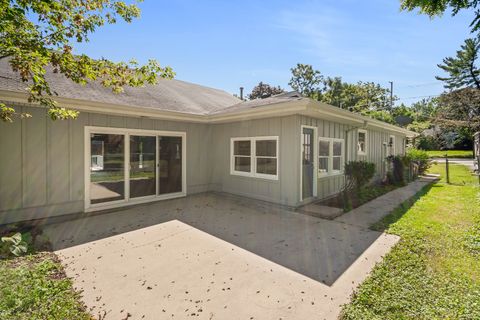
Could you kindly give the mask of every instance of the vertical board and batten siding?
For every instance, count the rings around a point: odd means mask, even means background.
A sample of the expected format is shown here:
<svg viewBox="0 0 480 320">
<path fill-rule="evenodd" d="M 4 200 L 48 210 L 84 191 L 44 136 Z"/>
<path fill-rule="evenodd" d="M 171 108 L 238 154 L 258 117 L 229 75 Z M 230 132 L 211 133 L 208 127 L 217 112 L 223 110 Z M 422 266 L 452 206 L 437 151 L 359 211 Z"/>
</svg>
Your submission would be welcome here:
<svg viewBox="0 0 480 320">
<path fill-rule="evenodd" d="M 83 212 L 84 205 L 84 126 L 91 126 L 186 132 L 187 152 L 187 194 L 207 191 L 209 187 L 208 160 L 208 152 L 210 137 L 210 127 L 205 124 L 199 124 L 128 117 L 82 112 L 76 120 L 62 121 L 52 121 L 47 117 L 44 109 L 17 104 L 17 110 L 30 113 L 33 117 L 29 119 L 17 120 L 12 123 L 0 123 L 0 204 L 0 224 L 77 212 Z"/>
<path fill-rule="evenodd" d="M 386 131 L 381 131 L 367 128 L 367 155 L 356 155 L 356 160 L 360 160 L 375 163 L 376 172 L 375 179 L 382 179 L 386 173 L 386 149 L 384 148 L 384 144 L 388 145 L 390 136 L 391 135 L 395 136 L 395 155 L 405 154 L 405 147 L 404 142 L 405 136 L 390 132 Z M 357 144 L 357 140 L 358 136 L 356 133 L 354 137 L 355 143 L 355 147 Z M 355 151 L 356 154 L 356 147 Z"/>
<path fill-rule="evenodd" d="M 368 146 L 366 155 L 357 155 L 358 129 L 352 126 L 338 123 L 331 121 L 303 116 L 299 116 L 300 120 L 299 126 L 304 125 L 312 126 L 318 128 L 318 137 L 345 139 L 345 162 L 353 160 L 362 160 L 374 163 L 376 167 L 376 175 L 375 179 L 382 179 L 385 173 L 385 164 L 386 162 L 383 147 L 383 142 L 388 143 L 390 135 L 395 136 L 395 155 L 405 154 L 405 143 L 404 145 L 405 136 L 397 133 L 376 130 L 366 127 L 368 138 L 367 142 Z M 317 197 L 320 199 L 326 198 L 340 192 L 344 185 L 345 179 L 343 174 L 317 178 Z"/>
<path fill-rule="evenodd" d="M 210 156 L 212 190 L 240 195 L 271 202 L 292 206 L 296 205 L 298 201 L 299 169 L 299 125 L 298 116 L 288 116 L 254 120 L 212 125 L 212 138 Z M 278 180 L 273 180 L 254 177 L 239 176 L 230 174 L 231 155 L 230 144 L 231 138 L 248 137 L 257 137 L 260 136 L 279 136 L 279 154 L 278 159 L 279 171 Z"/>
<path fill-rule="evenodd" d="M 350 142 L 353 136 L 351 126 L 334 122 L 328 120 L 313 118 L 305 116 L 300 116 L 300 126 L 305 125 L 317 127 L 318 133 L 318 137 L 344 139 L 345 143 L 344 145 L 345 161 L 352 158 L 354 156 L 352 146 Z M 345 179 L 343 174 L 339 174 L 330 176 L 320 177 L 317 180 L 317 197 L 321 199 L 331 196 L 339 192 L 343 188 Z M 314 147 L 318 149 L 318 145 Z M 314 160 L 318 162 L 318 159 Z"/>
</svg>

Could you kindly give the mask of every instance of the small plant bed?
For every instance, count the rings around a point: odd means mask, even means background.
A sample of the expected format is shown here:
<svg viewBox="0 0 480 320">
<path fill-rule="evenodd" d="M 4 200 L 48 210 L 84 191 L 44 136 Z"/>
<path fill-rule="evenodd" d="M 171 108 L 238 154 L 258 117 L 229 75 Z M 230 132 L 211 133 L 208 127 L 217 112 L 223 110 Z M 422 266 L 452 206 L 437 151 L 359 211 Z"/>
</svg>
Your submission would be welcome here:
<svg viewBox="0 0 480 320">
<path fill-rule="evenodd" d="M 344 194 L 339 194 L 335 196 L 321 201 L 315 204 L 331 207 L 340 208 L 347 212 L 360 206 L 374 199 L 398 188 L 399 186 L 387 184 L 373 184 L 362 188 L 357 192 L 353 192 L 349 194 L 349 205 L 345 206 L 346 199 Z"/>
<path fill-rule="evenodd" d="M 401 240 L 358 288 L 350 303 L 343 308 L 341 319 L 480 319 L 480 209 L 479 188 L 475 177 L 472 177 L 467 167 L 453 164 L 450 168 L 451 184 L 446 184 L 444 179 L 426 188 L 414 200 L 400 206 L 391 214 L 371 227 L 376 230 L 384 230 L 389 233 L 399 235 Z M 430 173 L 439 173 L 445 178 L 444 166 L 435 165 L 430 169 Z"/>
<path fill-rule="evenodd" d="M 74 290 L 70 279 L 66 277 L 63 267 L 54 253 L 36 250 L 47 248 L 49 244 L 41 235 L 41 231 L 35 228 L 27 228 L 16 226 L 2 228 L 2 240 L 0 248 L 0 284 L 0 319 L 92 319 L 80 299 L 79 293 Z"/>
<path fill-rule="evenodd" d="M 432 158 L 444 158 L 446 153 L 447 154 L 449 158 L 473 158 L 473 151 L 471 150 L 429 150 L 431 151 L 426 151 L 429 157 Z"/>
</svg>

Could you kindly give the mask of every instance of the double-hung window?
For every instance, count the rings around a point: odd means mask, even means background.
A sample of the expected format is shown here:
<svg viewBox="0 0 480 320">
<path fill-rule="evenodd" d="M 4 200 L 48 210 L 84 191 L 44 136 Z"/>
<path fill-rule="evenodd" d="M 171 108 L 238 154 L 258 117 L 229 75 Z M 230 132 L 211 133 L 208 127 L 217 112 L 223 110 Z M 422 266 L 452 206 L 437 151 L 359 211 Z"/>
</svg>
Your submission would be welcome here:
<svg viewBox="0 0 480 320">
<path fill-rule="evenodd" d="M 318 158 L 319 163 L 318 166 L 319 176 L 326 176 L 330 175 L 339 174 L 343 172 L 344 164 L 345 160 L 344 153 L 344 140 L 342 139 L 327 138 L 319 137 L 319 155 L 318 153 L 319 159 Z"/>
<path fill-rule="evenodd" d="M 256 137 L 234 138 L 231 139 L 231 175 L 238 175 L 278 180 L 278 136 L 273 137 Z"/>
</svg>

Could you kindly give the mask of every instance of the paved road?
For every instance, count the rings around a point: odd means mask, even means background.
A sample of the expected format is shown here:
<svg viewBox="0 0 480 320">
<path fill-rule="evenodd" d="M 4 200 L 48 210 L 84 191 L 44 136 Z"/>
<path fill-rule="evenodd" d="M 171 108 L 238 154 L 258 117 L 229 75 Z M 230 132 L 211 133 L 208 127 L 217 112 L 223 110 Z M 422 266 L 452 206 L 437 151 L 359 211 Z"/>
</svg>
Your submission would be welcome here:
<svg viewBox="0 0 480 320">
<path fill-rule="evenodd" d="M 472 170 L 474 170 L 474 160 L 472 159 L 453 158 L 452 158 L 449 158 L 449 163 L 462 164 L 467 166 Z M 445 159 L 443 158 L 436 158 L 432 160 L 435 161 L 439 163 L 445 163 Z"/>
</svg>

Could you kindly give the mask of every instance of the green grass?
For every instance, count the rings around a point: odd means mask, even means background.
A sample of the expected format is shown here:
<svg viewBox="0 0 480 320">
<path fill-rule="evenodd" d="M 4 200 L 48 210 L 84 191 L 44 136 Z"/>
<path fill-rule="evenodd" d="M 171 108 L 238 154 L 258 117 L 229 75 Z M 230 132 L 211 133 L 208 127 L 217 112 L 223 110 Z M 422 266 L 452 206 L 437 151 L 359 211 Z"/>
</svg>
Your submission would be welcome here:
<svg viewBox="0 0 480 320">
<path fill-rule="evenodd" d="M 83 319 L 92 319 L 85 309 L 79 298 L 79 294 L 73 290 L 71 281 L 65 276 L 62 266 L 53 253 L 38 253 L 6 260 L 0 260 L 0 319 Z"/>
<path fill-rule="evenodd" d="M 431 151 L 426 151 L 428 154 L 430 158 L 444 158 L 446 153 L 450 158 L 473 158 L 473 151 L 471 150 L 429 150 Z"/>
<path fill-rule="evenodd" d="M 450 173 L 452 184 L 447 186 L 444 179 L 430 187 L 425 188 L 417 197 L 413 203 L 405 203 L 384 219 L 371 228 L 402 236 L 401 240 L 384 259 L 374 269 L 371 274 L 353 295 L 351 303 L 345 306 L 342 312 L 342 319 L 480 319 L 480 192 L 476 177 L 472 176 L 466 167 L 452 164 Z M 444 174 L 443 166 L 434 165 L 429 172 Z"/>
</svg>

